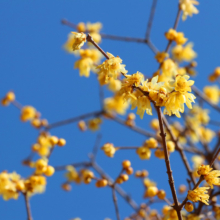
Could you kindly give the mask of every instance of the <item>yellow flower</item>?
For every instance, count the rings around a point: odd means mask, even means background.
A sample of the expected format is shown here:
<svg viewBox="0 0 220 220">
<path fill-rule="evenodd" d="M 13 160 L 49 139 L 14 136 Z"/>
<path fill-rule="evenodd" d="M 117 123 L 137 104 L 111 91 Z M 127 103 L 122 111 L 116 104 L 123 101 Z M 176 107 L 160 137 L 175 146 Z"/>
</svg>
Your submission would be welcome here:
<svg viewBox="0 0 220 220">
<path fill-rule="evenodd" d="M 218 170 L 212 170 L 209 165 L 202 165 L 198 168 L 197 172 L 199 175 L 203 175 L 205 180 L 209 184 L 212 189 L 213 187 L 213 185 L 218 185 L 219 187 L 220 183 L 220 171 Z"/>
<path fill-rule="evenodd" d="M 165 52 L 158 52 L 155 57 L 156 60 L 160 63 L 161 63 L 165 60 L 164 59 L 169 57 L 169 54 Z"/>
<path fill-rule="evenodd" d="M 192 16 L 193 14 L 197 14 L 199 13 L 198 9 L 193 5 L 197 5 L 199 4 L 198 1 L 194 0 L 180 0 L 179 3 L 180 3 L 180 7 L 183 12 L 182 19 L 183 21 L 186 20 L 187 16 Z"/>
<path fill-rule="evenodd" d="M 145 141 L 143 145 L 145 146 L 143 147 L 151 148 L 152 149 L 157 148 L 158 144 L 157 140 L 153 138 L 149 138 L 149 139 Z"/>
<path fill-rule="evenodd" d="M 138 97 L 136 104 L 137 108 L 137 115 L 139 115 L 142 120 L 143 118 L 145 110 L 148 115 L 152 115 L 152 110 L 150 102 L 151 101 L 147 98 L 149 97 L 143 96 L 139 97 Z"/>
<path fill-rule="evenodd" d="M 89 77 L 91 68 L 92 68 L 93 62 L 91 58 L 87 57 L 86 58 L 82 58 L 75 62 L 74 67 L 76 69 L 78 68 L 80 72 L 80 76 L 82 76 Z"/>
<path fill-rule="evenodd" d="M 105 60 L 101 65 L 97 66 L 98 71 L 99 70 L 98 74 L 100 79 L 99 80 L 101 85 L 108 83 L 111 77 L 112 78 L 117 79 L 117 77 L 121 74 L 119 73 L 126 74 L 127 72 L 127 70 L 125 70 L 125 65 L 121 64 L 122 62 L 122 61 L 119 57 L 115 57 L 111 54 L 107 52 L 107 54 L 109 57 L 109 59 Z"/>
<path fill-rule="evenodd" d="M 188 39 L 184 37 L 184 33 L 182 32 L 178 32 L 175 39 L 176 43 L 181 45 L 186 43 L 186 42 Z"/>
<path fill-rule="evenodd" d="M 70 165 L 66 167 L 67 173 L 65 174 L 65 178 L 66 177 L 68 182 L 72 182 L 79 183 L 81 182 L 80 177 L 77 171 L 73 166 Z"/>
<path fill-rule="evenodd" d="M 169 96 L 167 102 L 165 104 L 164 114 L 168 114 L 170 117 L 173 113 L 174 114 L 178 117 L 181 117 L 179 113 L 179 112 L 183 113 L 184 111 L 184 102 L 187 106 L 187 107 L 191 109 L 192 107 L 191 102 L 194 102 L 195 97 L 196 98 L 193 94 L 189 93 L 172 92 Z"/>
<path fill-rule="evenodd" d="M 137 155 L 138 154 L 140 158 L 140 159 L 144 160 L 148 159 L 146 160 L 150 159 L 151 155 L 151 152 L 149 148 L 144 146 L 140 147 L 136 150 Z"/>
<path fill-rule="evenodd" d="M 209 205 L 209 195 L 205 193 L 209 193 L 208 192 L 209 187 L 199 187 L 201 188 L 197 188 L 193 190 L 189 190 L 188 193 L 187 198 L 193 202 L 197 202 L 200 201 L 206 204 L 207 205 Z"/>
<path fill-rule="evenodd" d="M 64 48 L 67 52 L 71 53 L 76 50 L 78 50 L 83 46 L 86 41 L 86 35 L 84 33 L 70 32 L 72 33 L 68 35 L 68 39 L 66 43 L 64 44 Z"/>
<path fill-rule="evenodd" d="M 211 172 L 213 168 L 209 168 L 211 167 L 208 165 L 200 165 L 197 171 L 198 175 L 206 175 L 210 173 L 210 170 Z"/>
<path fill-rule="evenodd" d="M 7 106 L 8 105 L 15 100 L 15 95 L 13 91 L 9 91 L 1 101 L 1 103 L 3 106 Z"/>
<path fill-rule="evenodd" d="M 172 54 L 174 59 L 180 62 L 184 61 L 188 61 L 188 62 L 195 58 L 197 55 L 193 49 L 192 50 L 193 45 L 192 43 L 188 43 L 184 48 L 182 45 L 176 45 L 172 50 Z"/>
<path fill-rule="evenodd" d="M 205 94 L 212 102 L 217 104 L 219 101 L 219 90 L 217 86 L 205 86 L 203 90 Z"/>
<path fill-rule="evenodd" d="M 162 71 L 163 74 L 167 76 L 173 76 L 177 74 L 177 66 L 173 60 L 169 58 L 167 59 L 163 62 L 161 67 Z"/>
<path fill-rule="evenodd" d="M 193 109 L 190 110 L 190 114 L 192 114 L 197 120 L 200 124 L 206 124 L 204 125 L 208 124 L 208 123 L 210 119 L 209 114 L 208 116 L 209 110 L 207 109 L 203 109 L 200 107 L 196 105 L 194 105 Z"/>
<path fill-rule="evenodd" d="M 113 144 L 109 143 L 105 143 L 107 144 L 104 144 L 102 148 L 101 148 L 104 152 L 106 156 L 111 157 L 113 157 L 117 149 L 115 148 Z"/>
<path fill-rule="evenodd" d="M 177 31 L 173 29 L 169 29 L 169 31 L 165 33 L 165 37 L 169 40 L 174 41 L 176 41 L 176 43 L 181 45 L 186 43 L 186 42 L 188 39 L 184 37 L 184 33 L 182 32 L 175 32 Z"/>
<path fill-rule="evenodd" d="M 115 92 L 119 91 L 121 88 L 121 81 L 116 79 L 112 79 L 114 78 L 110 79 L 108 87 L 110 91 Z"/>
<path fill-rule="evenodd" d="M 87 25 L 87 31 L 92 32 L 99 32 L 102 27 L 102 24 L 100 22 L 92 23 L 88 22 Z"/>
<path fill-rule="evenodd" d="M 171 40 L 172 41 L 176 39 L 177 34 L 176 30 L 175 30 L 171 28 L 170 30 L 169 28 L 169 31 L 165 33 L 165 38 L 166 36 L 167 40 Z"/>
<path fill-rule="evenodd" d="M 169 82 L 171 87 L 175 87 L 175 91 L 177 91 L 181 93 L 190 92 L 191 92 L 191 87 L 194 83 L 194 81 L 192 80 L 188 80 L 190 77 L 188 75 L 180 76 L 182 75 L 177 75 L 175 79 L 175 81 L 171 81 Z"/>
<path fill-rule="evenodd" d="M 102 124 L 102 119 L 100 118 L 95 118 L 88 121 L 88 128 L 93 131 L 95 131 L 99 129 L 100 127 L 101 122 Z"/>
<path fill-rule="evenodd" d="M 81 22 L 79 23 L 78 23 L 77 27 L 77 31 L 80 32 L 85 32 L 86 31 L 86 27 L 85 23 Z"/>
<path fill-rule="evenodd" d="M 35 118 L 36 114 L 37 113 L 35 108 L 31 106 L 26 106 L 24 107 L 23 107 L 21 111 L 21 115 L 20 117 L 22 121 L 26 121 L 31 120 Z"/>
<path fill-rule="evenodd" d="M 106 98 L 104 101 L 104 109 L 108 112 L 113 113 L 111 112 L 115 112 L 122 115 L 125 114 L 128 107 L 128 103 L 124 101 L 123 97 L 121 96 L 117 96 L 117 95 L 111 98 Z"/>
<path fill-rule="evenodd" d="M 215 131 L 214 133 L 211 129 L 207 128 L 201 126 L 198 131 L 199 137 L 200 135 L 200 140 L 204 143 L 210 143 L 214 137 L 215 135 Z"/>
</svg>

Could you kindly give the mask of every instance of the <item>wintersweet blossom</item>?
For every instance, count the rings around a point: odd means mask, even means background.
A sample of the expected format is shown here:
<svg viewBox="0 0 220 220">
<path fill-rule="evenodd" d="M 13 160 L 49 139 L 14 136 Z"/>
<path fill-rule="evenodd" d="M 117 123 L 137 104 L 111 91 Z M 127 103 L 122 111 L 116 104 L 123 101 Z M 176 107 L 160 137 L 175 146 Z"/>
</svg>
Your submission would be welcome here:
<svg viewBox="0 0 220 220">
<path fill-rule="evenodd" d="M 219 90 L 218 86 L 206 86 L 206 88 L 205 86 L 203 90 L 204 92 L 204 93 L 212 102 L 217 104 L 219 101 Z"/>
<path fill-rule="evenodd" d="M 104 101 L 104 109 L 108 112 L 112 113 L 115 112 L 122 115 L 125 114 L 128 107 L 128 103 L 124 101 L 123 97 L 121 96 L 115 95 L 117 96 L 115 96 L 111 98 L 106 98 Z"/>
<path fill-rule="evenodd" d="M 192 43 L 188 43 L 185 47 L 181 45 L 176 45 L 172 50 L 172 54 L 174 59 L 180 62 L 184 61 L 188 61 L 188 62 L 192 60 L 197 56 L 196 52 L 192 49 L 193 45 Z"/>
<path fill-rule="evenodd" d="M 114 145 L 110 143 L 105 143 L 107 144 L 104 144 L 102 148 L 101 148 L 104 152 L 106 156 L 111 157 L 113 157 L 117 149 L 117 148 L 114 147 Z"/>
<path fill-rule="evenodd" d="M 187 75 L 182 75 L 184 76 L 178 75 L 177 75 L 175 79 L 175 81 L 170 81 L 170 86 L 173 87 L 174 87 L 175 91 L 177 91 L 181 93 L 191 92 L 191 87 L 194 83 L 194 81 L 192 80 L 188 80 L 190 77 Z"/>
<path fill-rule="evenodd" d="M 198 168 L 197 172 L 199 175 L 203 175 L 205 180 L 206 180 L 206 182 L 210 185 L 211 189 L 213 189 L 213 185 L 218 185 L 219 187 L 220 183 L 220 170 L 213 170 L 213 168 L 212 168 L 208 165 L 202 165 Z"/>
<path fill-rule="evenodd" d="M 90 77 L 88 76 L 90 76 L 90 72 L 93 65 L 93 62 L 91 58 L 87 57 L 86 58 L 82 58 L 75 62 L 74 67 L 74 69 L 79 69 L 80 76 Z"/>
<path fill-rule="evenodd" d="M 127 73 L 127 70 L 125 70 L 125 65 L 121 64 L 122 62 L 122 61 L 119 57 L 115 57 L 111 54 L 107 52 L 107 54 L 109 57 L 109 59 L 105 60 L 101 65 L 97 66 L 98 71 L 99 70 L 98 74 L 98 78 L 101 85 L 103 85 L 109 82 L 111 78 L 116 79 L 119 77 L 120 73 L 125 74 Z"/>
<path fill-rule="evenodd" d="M 64 45 L 64 49 L 68 52 L 71 53 L 76 50 L 78 50 L 83 46 L 86 41 L 86 35 L 83 33 L 72 32 L 68 35 L 68 39 Z"/>
<path fill-rule="evenodd" d="M 199 187 L 201 188 L 197 188 L 193 190 L 189 190 L 188 193 L 187 198 L 193 202 L 197 202 L 200 201 L 206 204 L 207 205 L 209 205 L 209 195 L 207 194 L 209 189 L 209 187 Z"/>
<path fill-rule="evenodd" d="M 181 11 L 182 9 L 183 13 L 182 17 L 183 21 L 186 20 L 187 16 L 192 16 L 193 14 L 197 14 L 199 13 L 198 9 L 193 5 L 197 5 L 199 4 L 198 1 L 194 0 L 179 0 Z"/>
</svg>

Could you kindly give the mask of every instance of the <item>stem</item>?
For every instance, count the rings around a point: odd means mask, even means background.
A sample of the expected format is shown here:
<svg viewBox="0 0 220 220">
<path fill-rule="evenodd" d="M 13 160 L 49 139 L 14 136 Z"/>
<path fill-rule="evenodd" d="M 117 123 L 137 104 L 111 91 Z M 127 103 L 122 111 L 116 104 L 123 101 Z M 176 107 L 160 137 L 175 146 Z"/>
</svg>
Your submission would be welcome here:
<svg viewBox="0 0 220 220">
<path fill-rule="evenodd" d="M 175 188 L 174 183 L 174 179 L 173 179 L 171 167 L 168 152 L 166 142 L 166 133 L 165 133 L 163 124 L 161 108 L 156 106 L 155 107 L 157 111 L 159 123 L 160 129 L 160 135 L 162 139 L 164 151 L 165 156 L 165 160 L 167 171 L 169 182 L 169 183 L 171 190 L 174 202 L 174 209 L 176 210 L 178 217 L 179 220 L 182 220 L 181 209 L 179 209 L 178 199 L 177 197 Z"/>
<path fill-rule="evenodd" d="M 25 200 L 26 209 L 28 218 L 28 220 L 34 220 L 32 218 L 30 205 L 29 198 L 27 194 L 28 193 L 23 193 Z"/>
<path fill-rule="evenodd" d="M 148 40 L 150 38 L 150 34 L 152 27 L 154 16 L 157 3 L 157 0 L 153 0 L 153 3 L 152 3 L 150 15 L 147 26 L 146 37 L 144 37 Z"/>
<path fill-rule="evenodd" d="M 49 130 L 56 127 L 62 126 L 68 124 L 73 123 L 80 120 L 93 116 L 98 116 L 102 114 L 104 112 L 102 111 L 96 111 L 92 112 L 85 114 L 79 116 L 64 120 L 60 121 L 50 124 L 44 128 L 47 130 Z"/>
<path fill-rule="evenodd" d="M 98 44 L 95 43 L 90 34 L 88 34 L 86 40 L 87 38 L 87 41 L 92 43 L 106 58 L 107 59 L 109 59 L 109 56 L 100 48 Z"/>
<path fill-rule="evenodd" d="M 176 140 L 175 136 L 170 128 L 169 124 L 165 117 L 163 117 L 163 121 L 165 125 L 167 130 L 171 137 L 171 139 L 175 144 L 176 149 L 179 153 L 186 168 L 189 176 L 195 186 L 196 183 L 195 180 L 193 176 L 193 173 L 190 167 L 190 165 L 184 152 L 182 148 L 179 144 L 177 138 Z"/>
<path fill-rule="evenodd" d="M 115 189 L 113 186 L 112 190 L 113 200 L 115 208 L 117 219 L 118 220 L 120 220 L 120 216 L 119 211 L 117 200 Z"/>
</svg>

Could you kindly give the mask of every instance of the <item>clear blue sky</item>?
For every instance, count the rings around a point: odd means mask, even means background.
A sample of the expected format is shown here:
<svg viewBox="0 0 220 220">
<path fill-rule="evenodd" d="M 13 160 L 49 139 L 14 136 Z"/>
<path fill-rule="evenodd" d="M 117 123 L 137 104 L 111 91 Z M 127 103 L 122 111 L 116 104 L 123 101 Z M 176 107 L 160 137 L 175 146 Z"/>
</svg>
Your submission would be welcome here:
<svg viewBox="0 0 220 220">
<path fill-rule="evenodd" d="M 61 49 L 71 28 L 61 25 L 61 19 L 65 18 L 75 23 L 82 21 L 103 22 L 103 33 L 135 37 L 144 37 L 151 4 L 151 0 L 127 1 L 105 1 L 101 0 L 87 1 L 68 0 L 28 1 L 10 1 L 0 0 L 0 6 L 1 21 L 0 26 L 0 52 L 1 56 L 0 69 L 0 94 L 1 98 L 9 90 L 14 90 L 18 100 L 25 105 L 34 105 L 50 123 L 99 109 L 98 86 L 94 73 L 89 79 L 79 77 L 78 70 L 73 70 L 73 64 L 76 58 Z M 109 218 L 116 219 L 110 188 L 96 189 L 93 182 L 89 187 L 83 184 L 79 186 L 73 185 L 72 191 L 68 193 L 61 190 L 60 186 L 64 181 L 63 173 L 61 172 L 48 179 L 48 186 L 45 193 L 31 198 L 31 206 L 34 220 L 69 220 L 75 217 L 80 217 L 84 220 Z M 200 13 L 180 23 L 178 30 L 184 32 L 189 41 L 194 42 L 198 65 L 197 70 L 199 74 L 196 80 L 196 85 L 201 88 L 207 83 L 207 76 L 219 64 L 220 38 L 220 20 L 219 16 L 220 0 L 202 1 L 198 7 Z M 31 145 L 35 142 L 38 133 L 27 123 L 21 123 L 19 119 L 19 111 L 12 106 L 6 108 L 0 107 L 0 170 L 16 171 L 25 177 L 31 174 L 32 170 L 21 165 L 21 161 L 29 154 Z M 54 129 L 51 133 L 67 140 L 67 145 L 61 149 L 56 149 L 50 160 L 51 165 L 61 165 L 88 159 L 87 155 L 93 147 L 97 134 L 89 131 L 80 134 L 75 123 L 67 126 Z M 144 45 L 140 44 L 103 40 L 101 45 L 104 50 L 120 56 L 130 73 L 141 72 L 149 76 L 156 70 L 157 64 L 153 57 L 153 53 Z M 146 169 L 150 171 L 150 178 L 158 183 L 158 187 L 167 190 L 170 194 L 164 162 L 153 157 L 148 161 L 140 161 L 134 152 L 118 152 L 113 159 L 105 157 L 100 150 L 97 159 L 98 163 L 112 176 L 116 177 L 120 169 L 122 160 L 130 159 L 135 170 Z M 158 0 L 151 38 L 159 50 L 164 50 L 166 43 L 163 33 L 173 26 L 174 21 L 177 11 L 177 1 Z M 113 122 L 106 120 L 102 127 L 103 138 L 100 143 L 112 142 L 119 146 L 136 146 L 141 145 L 145 138 Z M 24 200 L 22 196 L 16 201 L 12 200 L 5 202 L 0 197 L 0 216 L 2 220 L 26 219 Z M 171 157 L 171 162 L 176 186 L 186 182 L 186 174 L 178 154 L 174 153 Z M 143 200 L 143 186 L 139 180 L 132 177 L 130 181 L 124 184 L 123 188 L 140 204 Z M 119 209 L 123 218 L 132 213 L 132 209 L 119 197 Z M 147 128 L 152 117 L 145 115 L 143 120 L 137 120 L 138 125 Z M 214 111 L 211 116 L 215 117 Z"/>
</svg>

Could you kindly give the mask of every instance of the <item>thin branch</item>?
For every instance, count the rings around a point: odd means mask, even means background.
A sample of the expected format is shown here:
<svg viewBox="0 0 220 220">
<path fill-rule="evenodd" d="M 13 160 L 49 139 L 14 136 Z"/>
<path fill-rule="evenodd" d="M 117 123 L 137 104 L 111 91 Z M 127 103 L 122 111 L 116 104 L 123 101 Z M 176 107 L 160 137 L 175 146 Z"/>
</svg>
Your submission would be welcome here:
<svg viewBox="0 0 220 220">
<path fill-rule="evenodd" d="M 90 158 L 93 162 L 96 158 L 96 156 L 98 152 L 98 150 L 102 136 L 101 134 L 98 134 L 96 139 L 95 144 L 93 148 L 92 154 L 91 154 Z"/>
<path fill-rule="evenodd" d="M 121 186 L 115 185 L 115 189 L 118 194 L 137 212 L 139 209 L 137 203 L 120 187 Z M 95 171 L 104 178 L 107 179 L 110 185 L 114 182 L 112 178 L 106 174 L 96 162 L 92 162 L 92 166 Z"/>
<path fill-rule="evenodd" d="M 12 104 L 13 105 L 20 110 L 22 110 L 23 107 L 22 104 L 21 104 L 17 101 L 15 100 L 11 102 Z"/>
<path fill-rule="evenodd" d="M 165 160 L 167 171 L 169 182 L 173 198 L 174 202 L 174 209 L 176 210 L 178 217 L 179 220 L 182 220 L 182 217 L 181 212 L 179 208 L 179 204 L 177 196 L 176 191 L 174 184 L 174 181 L 171 168 L 168 152 L 166 142 L 166 134 L 164 130 L 162 115 L 161 108 L 156 106 L 155 107 L 157 111 L 159 123 L 160 129 L 160 134 L 162 139 L 164 151 L 165 156 Z"/>
<path fill-rule="evenodd" d="M 136 126 L 128 126 L 126 125 L 124 120 L 123 120 L 118 117 L 114 117 L 110 119 L 112 119 L 112 120 L 124 126 L 125 126 L 130 129 L 134 131 L 147 137 L 152 137 L 159 141 L 161 141 L 161 139 L 159 138 L 154 134 L 144 130 L 144 129 L 141 128 Z"/>
<path fill-rule="evenodd" d="M 88 113 L 82 115 L 71 118 L 64 120 L 60 121 L 50 124 L 44 128 L 47 130 L 49 130 L 53 128 L 58 127 L 69 124 L 73 123 L 86 118 L 94 116 L 99 116 L 104 113 L 102 112 L 104 111 L 96 111 Z"/>
<path fill-rule="evenodd" d="M 28 193 L 23 193 L 25 200 L 26 209 L 28 218 L 28 220 L 34 220 L 32 218 L 30 205 L 29 198 L 27 194 Z"/>
<path fill-rule="evenodd" d="M 171 140 L 175 143 L 175 147 L 177 151 L 178 151 L 185 166 L 187 170 L 188 174 L 194 185 L 196 184 L 195 180 L 193 176 L 193 173 L 190 167 L 190 165 L 184 152 L 178 141 L 175 137 L 175 136 L 170 128 L 169 124 L 165 117 L 163 117 L 163 121 L 167 130 L 169 133 L 171 137 Z"/>
<path fill-rule="evenodd" d="M 55 171 L 61 171 L 66 170 L 67 165 L 68 166 L 79 167 L 91 167 L 91 162 L 83 161 L 85 162 L 81 162 L 69 164 L 60 166 L 55 166 L 54 169 L 55 167 Z"/>
<path fill-rule="evenodd" d="M 118 150 L 135 150 L 139 148 L 138 146 L 134 146 L 128 147 L 124 146 L 126 147 L 116 147 L 116 146 L 114 147 Z"/>
<path fill-rule="evenodd" d="M 117 216 L 117 220 L 120 220 L 120 216 L 119 211 L 117 200 L 115 189 L 113 186 L 112 190 L 113 200 L 115 208 L 116 216 Z"/>
<path fill-rule="evenodd" d="M 146 37 L 144 38 L 148 39 L 150 38 L 150 34 L 152 27 L 154 16 L 157 3 L 157 0 L 153 0 L 153 3 L 152 3 L 150 15 L 147 26 Z"/>
</svg>

